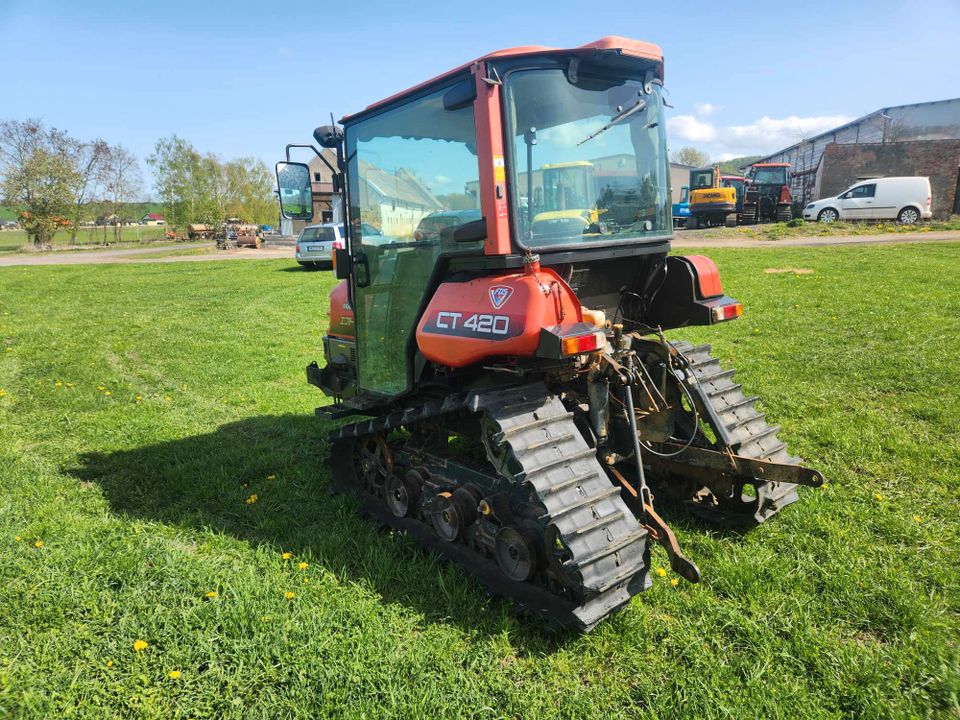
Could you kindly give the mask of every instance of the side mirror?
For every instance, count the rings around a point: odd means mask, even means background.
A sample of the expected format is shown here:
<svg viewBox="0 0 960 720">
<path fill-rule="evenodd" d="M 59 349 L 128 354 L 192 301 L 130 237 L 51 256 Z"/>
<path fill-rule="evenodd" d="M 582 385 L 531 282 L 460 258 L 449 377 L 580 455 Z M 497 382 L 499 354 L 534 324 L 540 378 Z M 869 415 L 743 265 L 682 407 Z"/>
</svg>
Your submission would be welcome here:
<svg viewBox="0 0 960 720">
<path fill-rule="evenodd" d="M 487 224 L 485 218 L 461 224 L 455 227 L 452 232 L 452 238 L 455 243 L 465 243 L 485 240 L 487 236 Z"/>
<path fill-rule="evenodd" d="M 310 221 L 314 218 L 313 201 L 309 166 L 303 163 L 279 162 L 276 166 L 276 172 L 281 213 L 286 219 Z"/>
</svg>

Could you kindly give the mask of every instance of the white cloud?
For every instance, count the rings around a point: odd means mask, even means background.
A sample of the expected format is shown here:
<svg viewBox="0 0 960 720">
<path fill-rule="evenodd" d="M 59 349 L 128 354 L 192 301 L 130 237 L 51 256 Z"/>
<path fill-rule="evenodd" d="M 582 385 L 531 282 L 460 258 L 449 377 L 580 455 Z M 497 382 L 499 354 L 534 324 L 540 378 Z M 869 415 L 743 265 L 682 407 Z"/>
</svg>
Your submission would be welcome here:
<svg viewBox="0 0 960 720">
<path fill-rule="evenodd" d="M 434 182 L 439 185 L 445 185 L 451 183 L 451 178 L 443 175 L 438 175 L 434 177 Z"/>
<path fill-rule="evenodd" d="M 714 104 L 708 103 L 696 103 L 694 106 L 694 110 L 697 117 L 705 117 L 711 115 L 720 108 Z"/>
<path fill-rule="evenodd" d="M 843 115 L 838 115 L 774 118 L 764 116 L 753 122 L 741 125 L 722 126 L 704 118 L 719 108 L 705 102 L 696 106 L 699 117 L 688 115 L 678 115 L 668 119 L 668 137 L 674 150 L 690 143 L 713 158 L 722 160 L 747 155 L 766 155 L 797 143 L 803 139 L 811 137 L 849 122 L 853 118 Z M 709 106 L 710 112 L 700 111 Z"/>
<path fill-rule="evenodd" d="M 703 122 L 690 115 L 678 115 L 667 120 L 668 137 L 677 138 L 691 142 L 698 142 L 705 143 L 712 142 L 716 136 L 716 130 L 713 125 L 707 122 Z"/>
</svg>

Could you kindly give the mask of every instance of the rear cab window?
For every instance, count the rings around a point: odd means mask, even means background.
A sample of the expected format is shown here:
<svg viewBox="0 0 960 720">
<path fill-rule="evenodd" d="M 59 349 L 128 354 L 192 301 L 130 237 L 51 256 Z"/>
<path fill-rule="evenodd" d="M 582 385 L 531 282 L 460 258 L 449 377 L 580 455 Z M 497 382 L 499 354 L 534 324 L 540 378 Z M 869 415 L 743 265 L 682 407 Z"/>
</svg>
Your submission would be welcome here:
<svg viewBox="0 0 960 720">
<path fill-rule="evenodd" d="M 337 239 L 336 233 L 334 227 L 308 227 L 303 230 L 300 239 L 302 241 L 325 241 L 330 242 Z"/>
</svg>

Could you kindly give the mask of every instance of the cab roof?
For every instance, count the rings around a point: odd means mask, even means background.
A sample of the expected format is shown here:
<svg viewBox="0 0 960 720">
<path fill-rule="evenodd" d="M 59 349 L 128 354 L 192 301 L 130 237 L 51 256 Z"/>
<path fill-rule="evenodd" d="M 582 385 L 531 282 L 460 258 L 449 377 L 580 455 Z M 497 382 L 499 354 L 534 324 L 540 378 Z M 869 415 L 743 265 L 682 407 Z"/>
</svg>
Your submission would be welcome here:
<svg viewBox="0 0 960 720">
<path fill-rule="evenodd" d="M 756 163 L 749 166 L 755 168 L 778 167 L 791 167 L 791 163 Z"/>
<path fill-rule="evenodd" d="M 411 94 L 438 82 L 461 73 L 474 65 L 487 61 L 541 55 L 559 55 L 570 54 L 582 56 L 611 52 L 652 61 L 657 64 L 658 77 L 663 80 L 663 52 L 659 45 L 651 43 L 618 36 L 605 36 L 597 40 L 574 48 L 557 48 L 539 45 L 521 46 L 503 49 L 489 53 L 425 81 L 369 105 L 361 111 L 343 116 L 340 122 L 346 122 L 355 117 L 386 105 L 406 95 Z"/>
</svg>

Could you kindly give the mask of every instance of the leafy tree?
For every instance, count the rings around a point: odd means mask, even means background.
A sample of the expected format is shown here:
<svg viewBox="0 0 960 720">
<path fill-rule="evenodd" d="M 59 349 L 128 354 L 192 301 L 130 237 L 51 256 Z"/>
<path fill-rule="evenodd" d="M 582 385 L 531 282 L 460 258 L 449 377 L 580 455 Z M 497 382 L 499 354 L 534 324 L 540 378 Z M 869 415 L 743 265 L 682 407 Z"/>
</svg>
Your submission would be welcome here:
<svg viewBox="0 0 960 720">
<path fill-rule="evenodd" d="M 154 168 L 157 191 L 165 206 L 168 221 L 180 227 L 190 223 L 222 224 L 226 218 L 238 217 L 247 222 L 261 224 L 272 222 L 276 213 L 276 205 L 272 193 L 273 181 L 269 170 L 263 162 L 252 158 L 239 158 L 224 162 L 214 154 L 201 154 L 187 141 L 174 135 L 158 141 L 148 162 Z"/>
<path fill-rule="evenodd" d="M 710 160 L 709 156 L 701 151 L 691 146 L 686 146 L 674 152 L 671 156 L 671 161 L 677 163 L 695 167 L 703 167 L 709 164 Z"/>
<path fill-rule="evenodd" d="M 66 219 L 73 208 L 76 189 L 83 185 L 82 174 L 76 164 L 77 142 L 66 133 L 55 128 L 46 128 L 39 120 L 30 119 L 23 121 L 0 121 L 0 194 L 7 203 L 19 208 L 21 223 L 36 246 L 40 247 L 50 242 L 56 229 L 68 223 Z"/>
</svg>

